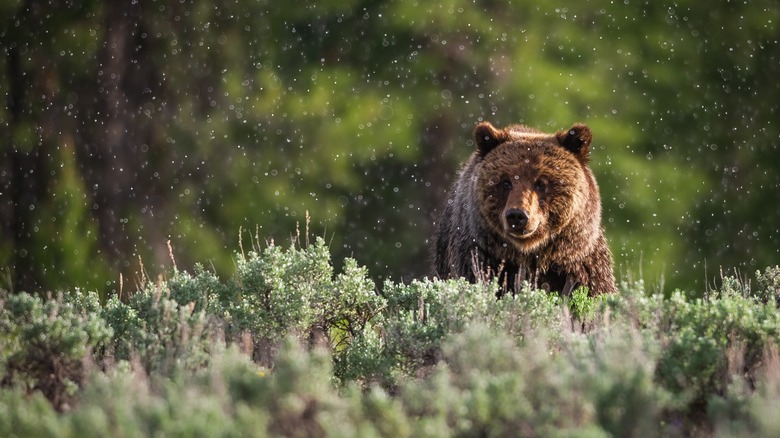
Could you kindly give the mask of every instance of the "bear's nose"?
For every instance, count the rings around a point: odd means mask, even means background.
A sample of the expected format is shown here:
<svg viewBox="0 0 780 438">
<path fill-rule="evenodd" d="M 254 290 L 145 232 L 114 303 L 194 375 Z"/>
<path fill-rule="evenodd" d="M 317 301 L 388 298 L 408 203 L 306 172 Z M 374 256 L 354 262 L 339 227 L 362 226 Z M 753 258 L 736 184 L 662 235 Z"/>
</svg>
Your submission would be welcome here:
<svg viewBox="0 0 780 438">
<path fill-rule="evenodd" d="M 509 208 L 505 213 L 505 217 L 507 225 L 510 231 L 520 231 L 524 230 L 528 222 L 528 214 L 525 210 L 517 208 Z"/>
</svg>

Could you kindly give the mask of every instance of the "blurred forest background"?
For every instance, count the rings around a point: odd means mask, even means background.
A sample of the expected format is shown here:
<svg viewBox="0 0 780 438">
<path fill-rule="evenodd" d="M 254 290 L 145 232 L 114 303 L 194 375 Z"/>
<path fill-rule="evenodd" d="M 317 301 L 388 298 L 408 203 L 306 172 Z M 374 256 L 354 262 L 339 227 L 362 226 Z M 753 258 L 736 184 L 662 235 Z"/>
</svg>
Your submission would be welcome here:
<svg viewBox="0 0 780 438">
<path fill-rule="evenodd" d="M 223 276 L 231 274 L 241 228 L 246 250 L 253 234 L 285 244 L 310 211 L 312 232 L 329 240 L 337 264 L 343 256 L 355 257 L 378 283 L 388 277 L 399 282 L 430 274 L 426 242 L 460 162 L 472 152 L 472 126 L 482 119 L 501 125 L 520 122 L 552 132 L 582 120 L 594 130 L 593 168 L 601 186 L 605 224 L 620 278 L 643 276 L 652 287 L 702 289 L 717 278 L 720 267 L 747 275 L 780 261 L 780 84 L 780 4 L 776 1 L 675 1 L 597 0 L 565 3 L 524 1 L 337 0 L 289 2 L 242 0 L 118 1 L 8 0 L 0 3 L 0 75 L 2 155 L 0 163 L 0 260 L 3 287 L 15 290 L 46 290 L 75 286 L 117 292 L 121 272 L 126 289 L 140 276 L 140 259 L 151 276 L 171 268 L 166 241 L 170 239 L 179 269 L 199 262 Z"/>
</svg>

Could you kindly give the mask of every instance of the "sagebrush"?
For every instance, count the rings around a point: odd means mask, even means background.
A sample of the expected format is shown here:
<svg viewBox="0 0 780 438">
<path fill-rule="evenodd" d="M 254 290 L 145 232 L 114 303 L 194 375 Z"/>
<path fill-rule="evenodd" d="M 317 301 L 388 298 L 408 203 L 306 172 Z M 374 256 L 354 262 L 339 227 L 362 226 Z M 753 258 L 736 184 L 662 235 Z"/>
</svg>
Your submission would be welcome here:
<svg viewBox="0 0 780 438">
<path fill-rule="evenodd" d="M 236 254 L 236 276 L 224 281 L 199 266 L 191 273 L 174 269 L 166 280 L 146 281 L 127 299 L 112 297 L 102 304 L 97 294 L 78 289 L 49 296 L 3 293 L 0 314 L 0 436 L 137 436 L 162 435 L 199 436 L 533 436 L 780 435 L 780 365 L 779 267 L 757 273 L 756 288 L 727 276 L 717 290 L 695 299 L 678 290 L 666 297 L 646 292 L 643 282 L 622 283 L 621 294 L 591 298 L 582 289 L 565 298 L 526 287 L 513 296 L 495 299 L 498 283 L 420 280 L 405 285 L 388 281 L 378 287 L 354 260 L 345 260 L 341 272 L 335 273 L 327 245 L 319 238 L 312 245 L 268 246 L 260 251 Z"/>
</svg>

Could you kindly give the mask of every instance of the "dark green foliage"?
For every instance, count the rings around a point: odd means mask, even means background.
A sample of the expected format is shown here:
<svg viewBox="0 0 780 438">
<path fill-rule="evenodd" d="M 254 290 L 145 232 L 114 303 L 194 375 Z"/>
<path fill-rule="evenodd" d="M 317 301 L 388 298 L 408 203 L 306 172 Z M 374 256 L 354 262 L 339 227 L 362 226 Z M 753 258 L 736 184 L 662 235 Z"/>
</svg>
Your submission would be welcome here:
<svg viewBox="0 0 780 438">
<path fill-rule="evenodd" d="M 528 288 L 496 300 L 497 284 L 470 284 L 463 281 L 414 281 L 406 285 L 387 281 L 380 292 L 355 260 L 345 260 L 341 273 L 334 272 L 328 248 L 320 238 L 312 244 L 285 248 L 269 244 L 264 250 L 236 255 L 237 276 L 226 282 L 200 267 L 192 274 L 174 269 L 169 278 L 145 283 L 125 301 L 114 297 L 101 306 L 96 294 L 77 290 L 46 299 L 28 294 L 3 295 L 0 342 L 0 434 L 34 436 L 496 436 L 529 435 L 586 436 L 647 436 L 721 433 L 725 435 L 774 435 L 780 427 L 775 412 L 780 406 L 780 316 L 776 308 L 777 268 L 759 273 L 756 288 L 727 277 L 720 288 L 694 300 L 677 291 L 667 298 L 645 292 L 643 282 L 621 284 L 621 295 L 589 298 L 583 289 L 566 299 Z"/>
<path fill-rule="evenodd" d="M 706 278 L 705 260 L 744 271 L 778 262 L 780 209 L 774 207 L 780 182 L 780 90 L 775 67 L 780 60 L 780 3 L 775 0 L 725 1 L 677 0 L 544 3 L 535 0 L 422 2 L 418 0 L 309 1 L 277 3 L 269 0 L 112 1 L 0 1 L 0 127 L 0 263 L 5 287 L 28 292 L 80 286 L 98 290 L 104 298 L 119 290 L 119 271 L 127 285 L 137 278 L 136 253 L 154 270 L 170 262 L 165 236 L 170 236 L 181 269 L 200 261 L 226 278 L 234 274 L 235 227 L 263 224 L 262 234 L 283 236 L 310 210 L 317 217 L 314 227 L 327 230 L 337 260 L 354 255 L 378 278 L 418 278 L 428 272 L 426 240 L 459 163 L 473 150 L 471 130 L 482 118 L 499 124 L 524 123 L 549 133 L 581 120 L 593 129 L 592 163 L 602 194 L 604 227 L 618 267 L 641 268 L 647 278 L 703 292 Z"/>
</svg>

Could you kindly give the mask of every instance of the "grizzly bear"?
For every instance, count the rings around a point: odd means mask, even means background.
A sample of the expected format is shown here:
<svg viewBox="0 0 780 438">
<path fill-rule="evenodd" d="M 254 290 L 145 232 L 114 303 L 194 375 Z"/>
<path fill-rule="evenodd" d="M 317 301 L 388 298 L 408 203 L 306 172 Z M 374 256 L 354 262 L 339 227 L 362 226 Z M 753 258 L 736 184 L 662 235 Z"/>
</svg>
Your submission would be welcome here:
<svg viewBox="0 0 780 438">
<path fill-rule="evenodd" d="M 500 130 L 487 122 L 477 124 L 474 133 L 476 150 L 461 170 L 437 224 L 432 247 L 434 266 L 438 278 L 464 277 L 472 282 L 497 276 L 502 285 L 502 291 L 518 292 L 521 283 L 527 281 L 533 286 L 567 295 L 580 286 L 587 287 L 590 295 L 616 292 L 612 258 L 601 225 L 601 207 L 599 191 L 595 178 L 588 166 L 592 132 L 585 124 L 576 124 L 567 130 L 550 135 L 522 125 L 512 125 Z"/>
</svg>

